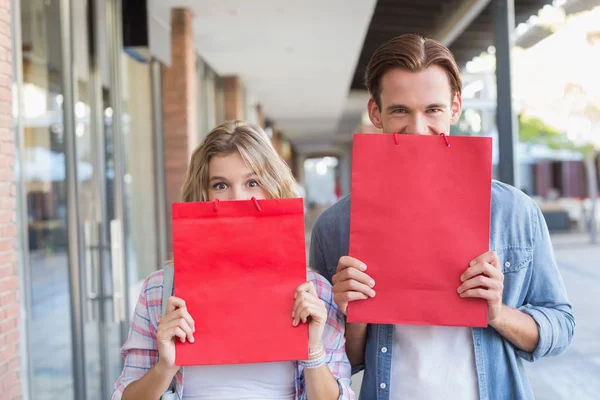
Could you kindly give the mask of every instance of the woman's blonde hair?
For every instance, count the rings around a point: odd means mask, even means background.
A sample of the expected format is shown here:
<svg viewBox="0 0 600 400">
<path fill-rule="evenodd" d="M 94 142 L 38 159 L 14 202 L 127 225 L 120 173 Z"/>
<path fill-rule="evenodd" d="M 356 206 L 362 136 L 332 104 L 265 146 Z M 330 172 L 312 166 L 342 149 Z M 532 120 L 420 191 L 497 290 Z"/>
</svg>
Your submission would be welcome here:
<svg viewBox="0 0 600 400">
<path fill-rule="evenodd" d="M 290 198 L 298 196 L 295 189 L 295 181 L 289 168 L 285 162 L 275 150 L 267 134 L 257 125 L 241 121 L 226 121 L 212 130 L 192 154 L 187 176 L 182 188 L 181 201 L 188 202 L 208 201 L 209 171 L 209 162 L 213 156 L 223 156 L 238 152 L 253 172 L 257 174 L 260 184 L 267 192 L 271 198 Z"/>
</svg>

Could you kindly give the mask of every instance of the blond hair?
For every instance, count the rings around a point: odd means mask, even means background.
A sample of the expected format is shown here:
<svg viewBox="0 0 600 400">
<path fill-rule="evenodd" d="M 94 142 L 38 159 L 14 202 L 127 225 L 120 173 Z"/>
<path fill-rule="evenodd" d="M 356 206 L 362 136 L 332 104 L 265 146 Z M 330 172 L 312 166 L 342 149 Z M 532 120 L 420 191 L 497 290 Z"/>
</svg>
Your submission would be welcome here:
<svg viewBox="0 0 600 400">
<path fill-rule="evenodd" d="M 252 171 L 257 174 L 260 184 L 267 192 L 270 198 L 290 198 L 298 196 L 295 190 L 296 183 L 289 168 L 285 162 L 275 150 L 267 134 L 257 125 L 241 121 L 226 121 L 213 129 L 192 154 L 187 176 L 182 188 L 181 201 L 186 202 L 193 202 L 208 201 L 209 171 L 209 162 L 213 156 L 223 156 L 238 152 Z"/>
</svg>

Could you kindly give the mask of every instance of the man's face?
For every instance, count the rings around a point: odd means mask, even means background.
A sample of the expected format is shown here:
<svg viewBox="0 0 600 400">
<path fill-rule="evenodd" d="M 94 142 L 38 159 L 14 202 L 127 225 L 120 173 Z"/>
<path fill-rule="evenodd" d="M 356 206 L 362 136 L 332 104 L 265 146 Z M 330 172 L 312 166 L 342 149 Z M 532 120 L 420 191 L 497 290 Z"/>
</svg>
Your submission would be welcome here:
<svg viewBox="0 0 600 400">
<path fill-rule="evenodd" d="M 398 68 L 387 71 L 382 77 L 380 84 L 380 89 L 381 110 L 373 99 L 369 99 L 368 108 L 371 121 L 375 127 L 382 129 L 384 133 L 414 134 L 437 135 L 441 133 L 449 134 L 450 126 L 458 121 L 462 107 L 462 101 L 459 94 L 452 96 L 450 84 L 446 72 L 440 66 L 432 66 L 418 72 L 412 72 Z"/>
</svg>

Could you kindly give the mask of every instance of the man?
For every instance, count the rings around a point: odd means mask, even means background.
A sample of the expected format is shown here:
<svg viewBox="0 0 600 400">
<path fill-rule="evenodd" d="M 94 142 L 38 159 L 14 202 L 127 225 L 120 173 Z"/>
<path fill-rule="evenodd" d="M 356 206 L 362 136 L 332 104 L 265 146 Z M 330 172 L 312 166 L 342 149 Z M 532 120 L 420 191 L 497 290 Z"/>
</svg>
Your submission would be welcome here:
<svg viewBox="0 0 600 400">
<path fill-rule="evenodd" d="M 464 298 L 484 298 L 488 304 L 488 329 L 475 329 L 456 327 L 385 325 L 346 323 L 346 350 L 355 371 L 364 368 L 361 400 L 430 399 L 533 399 L 533 394 L 526 376 L 522 360 L 532 361 L 563 352 L 572 340 L 575 323 L 564 285 L 556 264 L 548 230 L 540 210 L 531 199 L 513 187 L 494 181 L 492 187 L 490 251 L 474 258 L 460 278 L 462 283 L 456 293 Z M 459 70 L 450 51 L 438 42 L 415 35 L 403 35 L 384 44 L 373 55 L 366 69 L 365 82 L 371 96 L 367 107 L 372 124 L 386 133 L 436 135 L 449 132 L 450 126 L 458 121 L 462 106 Z M 334 300 L 345 314 L 349 302 L 367 299 L 376 295 L 377 285 L 368 275 L 369 268 L 359 260 L 348 257 L 350 198 L 346 197 L 326 211 L 318 220 L 313 231 L 310 254 L 311 266 L 333 282 Z"/>
</svg>

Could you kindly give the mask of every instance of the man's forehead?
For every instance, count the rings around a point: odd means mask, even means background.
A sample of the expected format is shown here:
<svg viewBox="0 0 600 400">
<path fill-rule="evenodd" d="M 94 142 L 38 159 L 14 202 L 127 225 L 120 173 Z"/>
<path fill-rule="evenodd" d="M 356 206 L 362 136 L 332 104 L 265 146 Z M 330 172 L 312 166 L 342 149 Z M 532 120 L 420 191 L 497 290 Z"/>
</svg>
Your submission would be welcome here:
<svg viewBox="0 0 600 400">
<path fill-rule="evenodd" d="M 448 106 L 451 102 L 451 94 L 449 90 L 447 93 L 439 92 L 433 94 L 422 92 L 412 92 L 400 91 L 402 92 L 388 93 L 390 94 L 382 93 L 382 105 L 385 107 L 395 107 L 393 106 L 412 108 L 424 108 L 434 106 Z"/>
<path fill-rule="evenodd" d="M 396 97 L 398 96 L 406 98 L 414 97 L 423 100 L 423 97 L 430 98 L 424 102 L 435 102 L 442 101 L 447 102 L 452 92 L 448 76 L 442 68 L 435 66 L 416 72 L 400 69 L 393 69 L 386 72 L 382 78 L 380 85 L 381 93 L 387 97 Z"/>
</svg>

